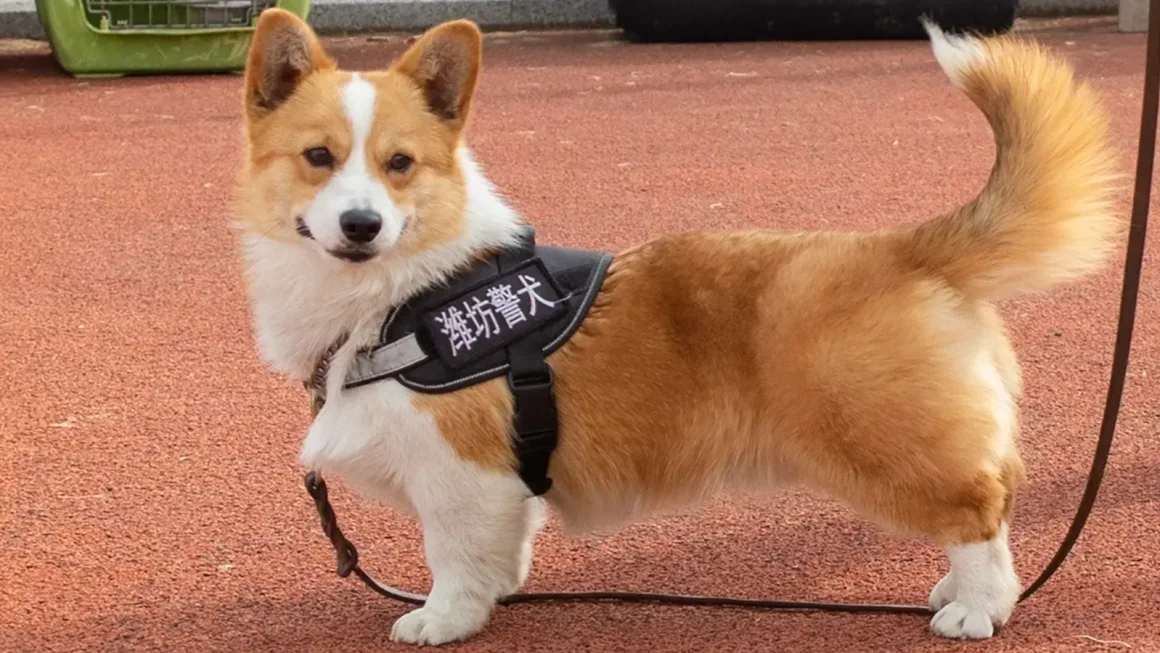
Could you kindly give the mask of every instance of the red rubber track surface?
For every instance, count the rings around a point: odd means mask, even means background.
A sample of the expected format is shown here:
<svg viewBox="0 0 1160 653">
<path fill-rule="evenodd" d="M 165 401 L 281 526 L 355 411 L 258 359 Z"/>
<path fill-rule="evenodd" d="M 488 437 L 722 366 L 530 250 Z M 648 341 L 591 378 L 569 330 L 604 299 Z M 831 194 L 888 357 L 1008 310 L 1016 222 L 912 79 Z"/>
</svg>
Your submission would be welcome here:
<svg viewBox="0 0 1160 653">
<path fill-rule="evenodd" d="M 6 652 L 391 652 L 390 624 L 407 609 L 333 574 L 333 555 L 302 486 L 296 454 L 310 415 L 301 387 L 264 369 L 253 344 L 230 220 L 230 192 L 241 148 L 238 75 L 76 80 L 59 73 L 44 47 L 9 42 L 0 46 L 0 361 L 0 650 Z M 542 242 L 616 249 L 659 234 L 701 227 L 863 228 L 916 222 L 965 201 L 982 186 L 994 151 L 985 119 L 943 77 L 924 42 L 634 46 L 605 33 L 490 36 L 470 140 L 491 176 L 538 228 Z M 732 609 L 553 604 L 498 608 L 488 630 L 456 651 L 980 651 L 1160 651 L 1160 272 L 1155 267 L 1160 239 L 1152 235 L 1126 401 L 1104 491 L 1087 532 L 1057 578 L 1018 611 L 1011 625 L 991 642 L 974 645 L 937 640 L 922 617 L 780 613 Z M 737 499 L 634 526 L 615 534 L 566 541 L 553 522 L 541 539 L 528 590 L 642 590 L 766 597 L 921 603 L 946 566 L 941 552 L 919 541 L 892 541 L 833 501 L 794 493 L 769 499 Z M 1016 562 L 1025 583 L 1046 563 L 1071 519 L 1095 443 L 1110 365 L 1120 278 L 1117 264 L 1094 280 L 1002 306 L 1026 371 L 1023 437 L 1030 478 L 1011 533 Z M 1142 86 L 1144 35 L 1120 35 L 1109 18 L 1023 23 L 1021 27 L 1069 55 L 1106 98 L 1126 171 L 1133 168 Z M 336 510 L 370 573 L 424 592 L 429 581 L 415 524 L 365 504 L 332 478 Z M 330 39 L 331 52 L 348 68 L 383 67 L 405 46 L 401 36 Z M 1131 190 L 1126 186 L 1119 206 L 1127 217 Z"/>
</svg>

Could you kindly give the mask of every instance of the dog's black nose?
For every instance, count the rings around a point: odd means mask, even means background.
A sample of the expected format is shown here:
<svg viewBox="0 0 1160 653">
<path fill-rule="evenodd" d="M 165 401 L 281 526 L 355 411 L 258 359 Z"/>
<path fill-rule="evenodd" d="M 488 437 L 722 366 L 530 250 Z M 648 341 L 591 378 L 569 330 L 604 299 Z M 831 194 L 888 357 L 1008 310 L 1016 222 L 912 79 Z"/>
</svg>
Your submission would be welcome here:
<svg viewBox="0 0 1160 653">
<path fill-rule="evenodd" d="M 381 230 L 382 224 L 381 216 L 373 210 L 353 209 L 342 213 L 339 218 L 340 226 L 343 233 L 349 240 L 359 243 L 367 243 L 373 240 Z"/>
</svg>

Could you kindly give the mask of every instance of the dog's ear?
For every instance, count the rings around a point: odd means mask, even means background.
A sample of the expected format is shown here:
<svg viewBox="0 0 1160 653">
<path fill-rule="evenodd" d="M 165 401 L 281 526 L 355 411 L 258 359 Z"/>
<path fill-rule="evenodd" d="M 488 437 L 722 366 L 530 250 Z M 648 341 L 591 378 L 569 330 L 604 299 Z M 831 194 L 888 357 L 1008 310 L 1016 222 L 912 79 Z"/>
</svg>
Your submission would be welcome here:
<svg viewBox="0 0 1160 653">
<path fill-rule="evenodd" d="M 275 109 L 290 97 L 307 75 L 317 70 L 333 68 L 334 64 L 326 54 L 312 29 L 294 13 L 276 8 L 271 8 L 262 12 L 254 32 L 245 70 L 245 99 L 247 114 L 252 117 L 262 115 Z"/>
<path fill-rule="evenodd" d="M 415 44 L 410 47 L 394 66 L 394 70 L 412 79 L 422 91 L 431 112 L 456 129 L 462 129 L 468 115 L 481 64 L 482 36 L 477 25 L 469 20 L 457 20 L 441 24 L 427 31 Z"/>
</svg>

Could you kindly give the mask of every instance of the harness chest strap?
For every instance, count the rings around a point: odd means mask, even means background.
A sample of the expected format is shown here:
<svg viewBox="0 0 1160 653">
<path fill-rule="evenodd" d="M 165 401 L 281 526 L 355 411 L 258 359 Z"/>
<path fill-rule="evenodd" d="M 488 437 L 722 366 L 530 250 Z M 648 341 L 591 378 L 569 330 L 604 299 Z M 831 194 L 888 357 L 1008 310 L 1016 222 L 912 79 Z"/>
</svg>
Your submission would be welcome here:
<svg viewBox="0 0 1160 653">
<path fill-rule="evenodd" d="M 413 391 L 425 393 L 449 393 L 505 374 L 513 397 L 513 448 L 519 464 L 518 474 L 534 495 L 542 495 L 552 487 L 547 468 L 558 440 L 558 419 L 554 391 L 554 374 L 546 358 L 575 334 L 595 299 L 613 257 L 610 253 L 536 246 L 533 229 L 527 227 L 516 247 L 503 251 L 391 311 L 381 327 L 377 344 L 357 354 L 343 379 L 344 390 L 391 378 Z M 315 415 L 325 401 L 326 372 L 331 357 L 344 340 L 329 348 L 308 385 Z"/>
</svg>

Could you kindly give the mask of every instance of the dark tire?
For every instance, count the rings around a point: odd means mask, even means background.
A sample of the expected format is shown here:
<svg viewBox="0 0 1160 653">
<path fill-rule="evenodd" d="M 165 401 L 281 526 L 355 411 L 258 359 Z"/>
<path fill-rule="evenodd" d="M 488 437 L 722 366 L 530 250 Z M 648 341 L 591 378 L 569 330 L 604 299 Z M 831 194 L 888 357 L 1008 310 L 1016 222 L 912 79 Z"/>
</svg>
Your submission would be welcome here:
<svg viewBox="0 0 1160 653">
<path fill-rule="evenodd" d="M 703 42 L 710 41 L 889 39 L 926 39 L 919 17 L 928 15 L 948 32 L 970 31 L 985 34 L 1001 33 L 1011 29 L 1019 0 L 609 0 L 618 25 L 629 40 L 637 42 Z"/>
</svg>

